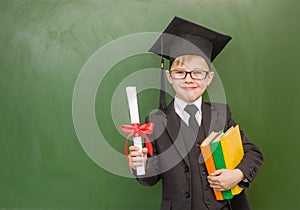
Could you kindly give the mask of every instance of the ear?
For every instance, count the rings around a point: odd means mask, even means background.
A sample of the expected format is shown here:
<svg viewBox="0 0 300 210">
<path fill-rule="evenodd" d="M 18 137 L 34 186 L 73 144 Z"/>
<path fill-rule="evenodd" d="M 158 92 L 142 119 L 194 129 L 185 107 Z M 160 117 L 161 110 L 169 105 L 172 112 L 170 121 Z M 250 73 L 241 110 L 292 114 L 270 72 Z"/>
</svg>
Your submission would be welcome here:
<svg viewBox="0 0 300 210">
<path fill-rule="evenodd" d="M 172 82 L 172 79 L 170 75 L 170 71 L 168 70 L 166 70 L 165 73 L 169 83 L 172 84 L 173 80 Z"/>
<path fill-rule="evenodd" d="M 214 72 L 209 72 L 209 73 L 206 79 L 205 78 L 205 82 L 206 86 L 209 86 L 212 81 L 214 76 Z"/>
</svg>

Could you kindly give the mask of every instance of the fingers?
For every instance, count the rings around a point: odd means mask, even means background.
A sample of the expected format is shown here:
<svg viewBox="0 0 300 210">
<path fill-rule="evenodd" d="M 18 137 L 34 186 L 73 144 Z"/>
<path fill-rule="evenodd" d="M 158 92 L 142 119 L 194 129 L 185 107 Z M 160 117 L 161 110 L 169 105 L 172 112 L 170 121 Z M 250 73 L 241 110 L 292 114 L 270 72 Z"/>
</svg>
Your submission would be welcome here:
<svg viewBox="0 0 300 210">
<path fill-rule="evenodd" d="M 138 166 L 143 166 L 144 164 L 144 159 L 143 157 L 139 157 L 135 156 L 137 157 L 131 157 L 130 160 L 130 167 L 134 168 L 134 169 Z"/>
<path fill-rule="evenodd" d="M 224 169 L 219 169 L 221 170 L 217 170 L 207 177 L 209 183 L 212 188 L 219 191 L 222 191 L 231 189 L 233 187 L 239 182 L 240 178 L 236 176 L 234 170 Z"/>
<path fill-rule="evenodd" d="M 228 186 L 224 186 L 223 180 L 222 178 L 222 174 L 227 170 L 225 169 L 221 169 L 214 171 L 211 175 L 207 177 L 209 183 L 211 188 L 216 189 L 214 190 L 222 191 L 226 190 L 226 187 Z"/>
<path fill-rule="evenodd" d="M 129 148 L 130 152 L 128 156 L 129 167 L 135 170 L 137 166 L 144 166 L 147 158 L 147 154 L 148 150 L 147 148 L 143 148 L 141 153 L 140 151 L 139 153 L 139 147 L 134 146 L 130 146 Z"/>
<path fill-rule="evenodd" d="M 215 190 L 220 191 L 230 190 L 220 185 L 211 185 L 209 186 Z"/>
<path fill-rule="evenodd" d="M 139 153 L 138 150 L 139 152 L 139 147 L 135 146 L 130 146 L 129 149 L 131 154 L 135 156 L 137 155 L 141 155 L 140 151 Z M 148 148 L 144 147 L 143 149 L 142 147 L 142 151 L 143 155 L 147 155 L 148 153 Z"/>
<path fill-rule="evenodd" d="M 141 152 L 139 152 L 139 147 L 134 146 L 130 146 L 129 148 L 130 152 L 129 157 L 142 156 Z"/>
<path fill-rule="evenodd" d="M 133 151 L 138 151 L 139 149 L 139 147 L 135 146 L 130 146 L 129 148 L 130 152 Z"/>
<path fill-rule="evenodd" d="M 220 181 L 219 177 L 209 176 L 208 179 L 208 181 L 210 185 L 210 187 L 216 190 L 221 191 L 225 190 L 225 186 L 223 186 L 221 181 Z"/>
<path fill-rule="evenodd" d="M 207 178 L 210 185 L 210 186 L 214 188 L 215 186 L 219 186 L 220 184 L 220 178 L 216 176 L 208 176 Z"/>
<path fill-rule="evenodd" d="M 220 184 L 221 177 L 222 173 L 223 173 L 227 170 L 223 169 L 218 169 L 220 170 L 217 170 L 212 173 L 211 174 L 211 175 L 207 177 L 210 184 Z"/>
<path fill-rule="evenodd" d="M 208 181 L 210 185 L 210 187 L 216 190 L 221 191 L 227 190 L 229 189 L 227 185 L 218 178 L 220 177 L 208 177 Z"/>
</svg>

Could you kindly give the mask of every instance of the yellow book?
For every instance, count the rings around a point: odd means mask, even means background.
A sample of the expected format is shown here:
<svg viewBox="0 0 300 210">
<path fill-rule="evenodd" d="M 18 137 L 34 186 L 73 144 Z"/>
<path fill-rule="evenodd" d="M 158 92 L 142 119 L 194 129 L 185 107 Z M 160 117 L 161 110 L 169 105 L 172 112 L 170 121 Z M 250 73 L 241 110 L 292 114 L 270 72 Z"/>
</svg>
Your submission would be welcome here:
<svg viewBox="0 0 300 210">
<path fill-rule="evenodd" d="M 242 159 L 244 155 L 244 151 L 243 149 L 241 137 L 239 127 L 237 124 L 235 127 L 232 127 L 228 130 L 226 132 L 220 139 L 222 149 L 226 167 L 228 169 L 235 169 Z M 237 185 L 231 189 L 231 194 L 235 195 L 239 194 L 242 190 L 242 188 Z"/>
</svg>

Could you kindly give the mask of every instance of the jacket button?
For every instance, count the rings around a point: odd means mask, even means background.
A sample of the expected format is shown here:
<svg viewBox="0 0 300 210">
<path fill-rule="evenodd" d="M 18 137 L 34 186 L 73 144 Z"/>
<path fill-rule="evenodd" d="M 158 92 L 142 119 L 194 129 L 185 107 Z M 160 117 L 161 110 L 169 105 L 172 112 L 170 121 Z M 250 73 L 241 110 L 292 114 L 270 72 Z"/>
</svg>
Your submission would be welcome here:
<svg viewBox="0 0 300 210">
<path fill-rule="evenodd" d="M 204 187 L 204 190 L 208 190 L 208 186 L 207 183 Z"/>
<path fill-rule="evenodd" d="M 184 170 L 185 173 L 189 172 L 189 168 L 190 167 L 186 166 L 185 165 Z"/>
<path fill-rule="evenodd" d="M 210 200 L 208 199 L 207 198 L 206 203 L 209 207 L 210 205 Z"/>
<path fill-rule="evenodd" d="M 189 198 L 190 197 L 190 193 L 189 192 L 185 192 L 184 195 L 185 198 Z"/>
</svg>

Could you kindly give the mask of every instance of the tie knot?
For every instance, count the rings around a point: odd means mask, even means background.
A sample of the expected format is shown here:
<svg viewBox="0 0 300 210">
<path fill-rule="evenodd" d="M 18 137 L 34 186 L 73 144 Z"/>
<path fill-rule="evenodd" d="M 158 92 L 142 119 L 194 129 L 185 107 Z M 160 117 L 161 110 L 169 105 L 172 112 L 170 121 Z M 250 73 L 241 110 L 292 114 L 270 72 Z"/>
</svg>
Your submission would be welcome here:
<svg viewBox="0 0 300 210">
<path fill-rule="evenodd" d="M 189 105 L 187 105 L 184 110 L 188 113 L 191 115 L 189 116 L 195 116 L 195 115 L 198 110 L 198 108 L 193 104 Z"/>
</svg>

